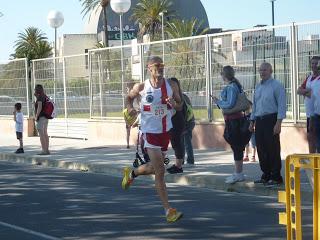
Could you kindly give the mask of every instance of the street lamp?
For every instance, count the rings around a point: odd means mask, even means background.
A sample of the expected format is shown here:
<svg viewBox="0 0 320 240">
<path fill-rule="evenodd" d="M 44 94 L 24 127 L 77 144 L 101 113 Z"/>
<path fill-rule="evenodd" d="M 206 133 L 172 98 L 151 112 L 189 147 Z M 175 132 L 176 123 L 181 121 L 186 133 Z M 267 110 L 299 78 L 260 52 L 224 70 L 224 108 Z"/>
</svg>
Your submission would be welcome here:
<svg viewBox="0 0 320 240">
<path fill-rule="evenodd" d="M 53 11 L 50 11 L 47 17 L 48 24 L 53 28 L 55 29 L 54 46 L 54 57 L 58 56 L 57 55 L 57 36 L 57 28 L 58 28 L 63 24 L 64 20 L 63 14 L 60 12 L 55 10 L 51 10 Z"/>
<path fill-rule="evenodd" d="M 121 74 L 122 94 L 124 94 L 124 68 L 123 57 L 124 59 L 123 52 L 123 29 L 122 18 L 123 14 L 127 12 L 130 9 L 131 5 L 131 0 L 111 0 L 110 4 L 113 11 L 120 15 L 120 32 L 121 50 Z M 124 97 L 123 98 L 123 109 L 125 105 Z"/>
<path fill-rule="evenodd" d="M 47 18 L 48 23 L 50 26 L 51 27 L 55 29 L 54 44 L 54 74 L 54 90 L 53 97 L 55 103 L 56 89 L 56 65 L 57 47 L 57 28 L 58 28 L 63 24 L 64 20 L 63 14 L 60 12 L 55 10 L 51 10 L 48 15 Z M 66 104 L 66 90 L 65 92 L 65 106 Z M 65 110 L 65 117 L 67 113 L 66 112 L 66 107 Z"/>
<path fill-rule="evenodd" d="M 273 26 L 273 66 L 274 78 L 275 76 L 276 68 L 275 53 L 275 30 Z M 270 0 L 270 1 L 272 5 L 272 26 L 276 25 L 275 24 L 274 9 L 274 2 L 277 0 Z"/>
<path fill-rule="evenodd" d="M 164 52 L 165 48 L 164 43 L 165 38 L 164 33 L 164 12 L 160 12 L 159 15 L 160 17 L 161 15 L 161 23 L 162 29 L 161 27 L 162 31 L 162 45 L 163 59 L 162 59 L 164 63 L 164 54 L 165 56 Z"/>
</svg>

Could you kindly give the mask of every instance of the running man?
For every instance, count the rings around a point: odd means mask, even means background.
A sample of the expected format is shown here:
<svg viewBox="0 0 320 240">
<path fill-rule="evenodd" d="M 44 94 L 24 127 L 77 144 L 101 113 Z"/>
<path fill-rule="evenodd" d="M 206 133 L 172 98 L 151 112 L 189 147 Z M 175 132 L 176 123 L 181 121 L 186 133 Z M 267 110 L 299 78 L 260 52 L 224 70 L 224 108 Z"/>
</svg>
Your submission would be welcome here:
<svg viewBox="0 0 320 240">
<path fill-rule="evenodd" d="M 174 81 L 164 79 L 164 65 L 162 60 L 160 57 L 154 56 L 149 59 L 147 64 L 148 70 L 150 73 L 150 78 L 143 83 L 136 84 L 127 96 L 127 109 L 132 116 L 137 114 L 133 107 L 133 100 L 141 95 L 141 129 L 145 143 L 145 147 L 150 158 L 150 162 L 140 166 L 133 170 L 128 167 L 124 168 L 124 174 L 122 182 L 122 188 L 126 190 L 129 188 L 135 178 L 140 175 L 155 175 L 155 187 L 162 203 L 165 211 L 167 222 L 175 222 L 183 216 L 182 212 L 179 212 L 175 209 L 170 207 L 164 177 L 165 172 L 164 161 L 164 155 L 167 150 L 170 138 L 169 132 L 172 127 L 172 123 L 171 118 L 174 110 L 181 110 L 182 106 L 182 101 L 180 97 L 178 85 Z"/>
</svg>

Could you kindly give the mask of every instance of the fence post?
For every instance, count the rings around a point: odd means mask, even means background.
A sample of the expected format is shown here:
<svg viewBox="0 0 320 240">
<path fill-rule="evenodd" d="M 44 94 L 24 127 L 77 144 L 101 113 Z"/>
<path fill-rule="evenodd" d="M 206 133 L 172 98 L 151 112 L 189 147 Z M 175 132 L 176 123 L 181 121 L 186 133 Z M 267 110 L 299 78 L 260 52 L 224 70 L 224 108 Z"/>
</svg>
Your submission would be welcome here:
<svg viewBox="0 0 320 240">
<path fill-rule="evenodd" d="M 142 44 L 140 44 L 140 58 L 141 66 L 140 64 L 141 70 L 140 68 L 141 72 L 141 83 L 145 81 L 145 77 L 144 62 L 144 45 Z"/>
<path fill-rule="evenodd" d="M 66 120 L 68 116 L 67 109 L 67 94 L 66 79 L 66 73 L 65 68 L 66 70 L 65 61 L 65 57 L 62 58 L 63 68 L 62 66 L 63 70 L 63 82 L 64 98 L 64 106 L 65 112 L 64 110 L 65 116 L 65 120 Z"/>
<path fill-rule="evenodd" d="M 103 82 L 102 84 L 103 75 L 102 70 L 103 72 L 102 67 L 101 54 L 99 53 L 98 57 L 98 61 L 99 77 L 99 91 L 100 95 L 99 93 L 100 101 L 100 116 L 102 119 L 103 115 L 103 108 L 104 106 L 102 97 L 103 97 L 102 91 L 103 85 L 102 87 Z"/>
<path fill-rule="evenodd" d="M 33 86 L 31 86 L 31 89 L 34 89 L 36 84 L 35 68 L 35 62 L 33 61 L 31 61 L 32 65 L 31 64 L 32 74 L 32 81 L 31 79 Z M 32 100 L 32 97 L 31 98 Z M 34 115 L 34 112 L 33 113 Z"/>
<path fill-rule="evenodd" d="M 313 216 L 313 239 L 319 239 L 320 235 L 320 227 L 319 222 L 320 214 L 319 207 L 320 207 L 319 203 L 320 185 L 319 183 L 320 179 L 319 162 L 319 158 L 317 158 L 315 162 L 314 160 L 313 171 L 313 175 L 314 179 L 313 184 L 314 182 L 313 191 Z"/>
<path fill-rule="evenodd" d="M 27 117 L 30 118 L 30 102 L 29 95 L 30 97 L 29 92 L 30 91 L 29 84 L 29 73 L 31 73 L 31 70 L 30 68 L 28 59 L 25 59 L 25 70 L 26 78 L 25 76 L 26 84 L 26 95 L 27 111 Z M 31 82 L 31 74 L 30 75 L 30 84 Z"/>
<path fill-rule="evenodd" d="M 211 79 L 211 39 L 209 35 L 206 35 L 205 38 L 205 66 L 206 72 L 205 70 L 206 76 L 206 96 L 207 112 L 208 120 L 211 122 L 213 120 L 212 113 L 212 100 L 210 96 L 212 95 L 212 91 L 211 86 L 212 88 Z"/>
<path fill-rule="evenodd" d="M 93 101 L 93 97 L 92 82 L 92 55 L 91 51 L 88 52 L 89 66 L 89 117 L 91 120 L 92 116 Z"/>
<path fill-rule="evenodd" d="M 297 93 L 298 73 L 298 57 L 297 34 L 297 28 L 299 27 L 294 24 L 296 23 L 292 23 L 291 30 L 291 49 L 290 53 L 291 57 L 291 62 L 290 60 L 291 66 L 290 65 L 291 71 L 291 95 L 292 111 L 292 115 L 294 123 L 298 123 L 297 122 L 300 118 L 299 97 L 298 99 Z"/>
</svg>

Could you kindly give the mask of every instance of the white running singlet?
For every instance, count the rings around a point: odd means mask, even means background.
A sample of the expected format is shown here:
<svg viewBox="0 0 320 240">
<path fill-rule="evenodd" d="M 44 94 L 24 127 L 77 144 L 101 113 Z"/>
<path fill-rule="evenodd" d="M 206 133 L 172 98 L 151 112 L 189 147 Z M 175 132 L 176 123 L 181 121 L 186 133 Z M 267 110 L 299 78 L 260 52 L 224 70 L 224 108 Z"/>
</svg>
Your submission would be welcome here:
<svg viewBox="0 0 320 240">
<path fill-rule="evenodd" d="M 172 115 L 172 110 L 170 106 L 166 102 L 166 97 L 172 97 L 173 93 L 172 89 L 170 85 L 167 80 L 164 80 L 161 88 L 153 88 L 151 84 L 149 79 L 144 82 L 144 89 L 140 92 L 141 98 L 141 129 L 142 133 L 165 133 L 169 131 L 172 127 L 172 123 L 171 119 Z"/>
</svg>

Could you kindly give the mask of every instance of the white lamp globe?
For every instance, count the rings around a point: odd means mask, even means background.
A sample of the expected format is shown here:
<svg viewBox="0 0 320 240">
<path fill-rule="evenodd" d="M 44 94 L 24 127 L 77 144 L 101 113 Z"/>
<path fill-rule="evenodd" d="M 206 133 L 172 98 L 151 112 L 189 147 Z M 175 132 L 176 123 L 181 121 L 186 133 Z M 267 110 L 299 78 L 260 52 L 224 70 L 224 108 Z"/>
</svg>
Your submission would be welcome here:
<svg viewBox="0 0 320 240">
<path fill-rule="evenodd" d="M 113 11 L 119 14 L 123 14 L 127 12 L 130 8 L 131 6 L 131 0 L 111 0 L 110 4 Z"/>
<path fill-rule="evenodd" d="M 57 28 L 61 26 L 64 22 L 64 18 L 62 13 L 58 11 L 54 10 L 50 11 L 47 17 L 48 24 L 53 28 Z"/>
</svg>

